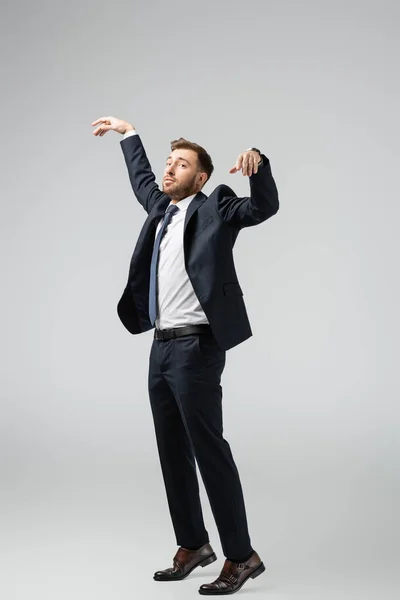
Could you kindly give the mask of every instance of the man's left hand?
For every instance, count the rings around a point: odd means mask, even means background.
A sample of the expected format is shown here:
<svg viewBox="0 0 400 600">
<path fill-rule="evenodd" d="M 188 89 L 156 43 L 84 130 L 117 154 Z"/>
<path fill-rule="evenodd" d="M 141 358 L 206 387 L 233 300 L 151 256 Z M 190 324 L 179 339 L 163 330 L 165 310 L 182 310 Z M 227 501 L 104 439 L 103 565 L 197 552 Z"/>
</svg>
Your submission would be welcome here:
<svg viewBox="0 0 400 600">
<path fill-rule="evenodd" d="M 242 170 L 243 176 L 250 176 L 258 172 L 258 164 L 261 158 L 260 154 L 254 150 L 249 151 L 242 152 L 238 157 L 235 166 L 231 168 L 229 172 L 232 174 L 238 171 Z"/>
</svg>

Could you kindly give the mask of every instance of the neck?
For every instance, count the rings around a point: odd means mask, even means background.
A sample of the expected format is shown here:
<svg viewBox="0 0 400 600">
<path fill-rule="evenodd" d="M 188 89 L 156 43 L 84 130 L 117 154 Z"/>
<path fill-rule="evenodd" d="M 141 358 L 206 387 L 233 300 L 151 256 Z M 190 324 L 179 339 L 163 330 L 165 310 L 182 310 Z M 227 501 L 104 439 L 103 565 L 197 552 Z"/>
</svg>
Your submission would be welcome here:
<svg viewBox="0 0 400 600">
<path fill-rule="evenodd" d="M 189 193 L 188 192 L 185 196 L 181 196 L 171 197 L 171 202 L 174 204 L 176 204 L 187 197 L 196 195 L 199 192 L 197 191 L 193 191 Z"/>
</svg>

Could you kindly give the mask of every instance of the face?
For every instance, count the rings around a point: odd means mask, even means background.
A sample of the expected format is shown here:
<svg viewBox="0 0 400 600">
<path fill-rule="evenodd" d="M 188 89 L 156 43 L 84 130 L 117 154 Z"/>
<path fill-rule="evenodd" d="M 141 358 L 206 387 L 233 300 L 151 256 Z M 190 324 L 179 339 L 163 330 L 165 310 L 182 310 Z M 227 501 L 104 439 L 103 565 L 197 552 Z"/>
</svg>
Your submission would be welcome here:
<svg viewBox="0 0 400 600">
<path fill-rule="evenodd" d="M 186 197 L 198 192 L 206 181 L 206 173 L 198 172 L 197 152 L 189 149 L 177 149 L 172 151 L 166 160 L 166 165 L 163 177 L 163 183 L 162 188 L 164 192 L 170 196 L 172 200 L 178 201 Z"/>
</svg>

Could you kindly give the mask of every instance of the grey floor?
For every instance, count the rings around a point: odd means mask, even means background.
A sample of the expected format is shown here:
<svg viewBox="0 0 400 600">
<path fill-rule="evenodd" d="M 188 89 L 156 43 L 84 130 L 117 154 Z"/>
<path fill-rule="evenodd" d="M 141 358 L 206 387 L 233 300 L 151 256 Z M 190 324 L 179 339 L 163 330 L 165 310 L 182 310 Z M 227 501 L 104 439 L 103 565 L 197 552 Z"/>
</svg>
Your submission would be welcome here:
<svg viewBox="0 0 400 600">
<path fill-rule="evenodd" d="M 150 458 L 147 473 L 142 475 L 128 464 L 122 469 L 112 473 L 111 465 L 94 465 L 78 483 L 72 472 L 55 469 L 51 474 L 35 472 L 30 479 L 28 472 L 14 489 L 15 494 L 6 498 L 8 509 L 1 514 L 5 520 L 2 529 L 2 597 L 8 600 L 91 600 L 126 600 L 136 598 L 186 599 L 199 597 L 197 590 L 201 584 L 216 578 L 223 564 L 223 556 L 203 487 L 201 488 L 206 522 L 218 561 L 203 569 L 197 569 L 185 581 L 170 583 L 153 582 L 152 575 L 155 570 L 169 566 L 176 548 L 157 465 Z M 266 565 L 266 572 L 256 579 L 248 581 L 236 597 L 268 598 L 272 600 L 307 598 L 353 600 L 357 598 L 391 600 L 399 597 L 400 587 L 396 572 L 396 557 L 389 538 L 385 547 L 374 538 L 374 526 L 363 519 L 358 523 L 349 498 L 336 491 L 336 502 L 327 479 L 318 491 L 305 479 L 296 497 L 293 493 L 285 495 L 285 481 L 270 478 L 270 493 L 254 495 L 255 487 L 266 484 L 265 478 L 254 479 L 249 469 L 242 465 L 242 479 L 247 490 L 247 504 L 253 544 Z M 366 517 L 365 505 L 359 510 Z"/>
</svg>

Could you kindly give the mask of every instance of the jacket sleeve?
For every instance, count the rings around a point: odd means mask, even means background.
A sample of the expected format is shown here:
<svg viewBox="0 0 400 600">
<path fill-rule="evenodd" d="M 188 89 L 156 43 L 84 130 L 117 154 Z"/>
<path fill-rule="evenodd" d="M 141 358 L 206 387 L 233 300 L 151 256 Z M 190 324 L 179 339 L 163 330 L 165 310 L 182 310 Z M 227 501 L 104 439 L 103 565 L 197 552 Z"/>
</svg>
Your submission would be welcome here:
<svg viewBox="0 0 400 600">
<path fill-rule="evenodd" d="M 124 138 L 120 143 L 128 170 L 130 180 L 133 191 L 137 199 L 148 214 L 156 204 L 162 199 L 168 196 L 160 190 L 155 180 L 155 176 L 152 170 L 139 134 Z"/>
<path fill-rule="evenodd" d="M 237 197 L 233 191 L 229 186 L 219 186 L 224 189 L 219 191 L 216 202 L 217 204 L 217 210 L 222 220 L 236 229 L 256 225 L 266 220 L 275 214 L 279 209 L 279 201 L 277 188 L 271 172 L 271 168 L 269 160 L 265 155 L 261 155 L 263 159 L 263 165 L 259 168 L 257 172 L 249 177 L 250 185 L 250 197 Z"/>
</svg>

